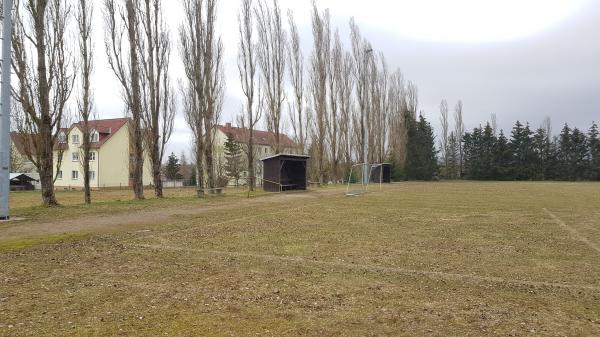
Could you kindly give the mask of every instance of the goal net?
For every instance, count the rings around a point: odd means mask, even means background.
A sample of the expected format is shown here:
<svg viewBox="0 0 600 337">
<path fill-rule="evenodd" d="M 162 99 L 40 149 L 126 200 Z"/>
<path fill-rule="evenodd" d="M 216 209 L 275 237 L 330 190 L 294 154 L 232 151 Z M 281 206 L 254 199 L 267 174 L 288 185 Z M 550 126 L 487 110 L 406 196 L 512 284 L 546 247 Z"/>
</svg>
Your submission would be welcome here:
<svg viewBox="0 0 600 337">
<path fill-rule="evenodd" d="M 370 164 L 360 163 L 362 164 L 356 164 L 351 167 L 347 182 L 347 186 L 346 193 L 347 196 L 359 196 L 366 193 L 368 190 L 368 186 L 371 179 L 371 173 L 372 169 Z"/>
</svg>

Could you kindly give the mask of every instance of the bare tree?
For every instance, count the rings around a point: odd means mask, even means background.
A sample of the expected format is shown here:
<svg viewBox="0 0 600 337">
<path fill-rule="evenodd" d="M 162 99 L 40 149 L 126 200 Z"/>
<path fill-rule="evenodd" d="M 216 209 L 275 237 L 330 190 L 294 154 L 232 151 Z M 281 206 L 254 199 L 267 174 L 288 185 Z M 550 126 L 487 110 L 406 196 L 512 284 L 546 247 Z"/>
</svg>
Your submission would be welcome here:
<svg viewBox="0 0 600 337">
<path fill-rule="evenodd" d="M 313 2 L 312 25 L 314 44 L 310 68 L 310 84 L 314 117 L 313 135 L 312 140 L 316 156 L 315 160 L 319 182 L 323 184 L 325 177 L 325 143 L 327 135 L 327 92 L 328 74 L 330 51 L 330 19 L 328 9 L 321 14 L 318 9 L 315 2 Z"/>
<path fill-rule="evenodd" d="M 552 121 L 550 117 L 548 115 L 543 121 L 541 127 L 542 128 L 544 129 L 548 139 L 552 139 Z"/>
<path fill-rule="evenodd" d="M 370 84 L 372 53 L 372 48 L 369 42 L 362 37 L 358 26 L 352 17 L 350 21 L 352 52 L 354 60 L 355 72 L 354 70 L 355 80 L 356 96 L 358 103 L 358 112 L 361 114 L 355 118 L 358 134 L 358 148 L 363 148 L 369 144 L 368 133 L 371 107 L 370 102 Z M 358 157 L 361 163 L 365 163 L 370 159 L 364 155 L 366 154 L 361 150 Z"/>
<path fill-rule="evenodd" d="M 17 0 L 14 5 L 15 11 L 13 37 L 12 41 L 13 53 L 12 68 L 18 83 L 13 87 L 12 93 L 17 107 L 17 128 L 25 141 L 26 155 L 39 172 L 42 189 L 43 204 L 47 206 L 57 205 L 54 189 L 53 168 L 53 152 L 62 124 L 67 102 L 72 92 L 75 76 L 71 72 L 74 61 L 67 45 L 67 30 L 72 8 L 61 0 L 25 0 L 23 4 Z"/>
<path fill-rule="evenodd" d="M 334 39 L 330 54 L 327 74 L 328 80 L 329 110 L 328 108 L 327 128 L 329 139 L 331 170 L 331 177 L 333 181 L 337 183 L 339 176 L 339 160 L 340 148 L 339 133 L 340 126 L 339 101 L 339 94 L 341 78 L 342 74 L 343 58 L 344 53 L 338 30 L 334 32 Z"/>
<path fill-rule="evenodd" d="M 259 43 L 256 45 L 257 49 L 257 58 L 261 76 L 261 84 L 264 89 L 264 95 L 266 102 L 266 117 L 268 130 L 273 132 L 275 139 L 273 140 L 275 153 L 281 153 L 280 138 L 282 119 L 282 105 L 285 99 L 284 84 L 284 79 L 286 63 L 286 33 L 283 27 L 281 12 L 279 5 L 278 0 L 273 0 L 273 5 L 270 9 L 264 0 L 259 0 L 258 6 L 255 9 L 257 24 L 257 30 Z"/>
<path fill-rule="evenodd" d="M 388 95 L 389 75 L 387 63 L 384 54 L 380 52 L 379 57 L 380 69 L 375 68 L 376 73 L 375 92 L 376 102 L 374 104 L 377 108 L 374 114 L 375 119 L 372 124 L 375 125 L 374 134 L 374 143 L 376 146 L 376 157 L 377 162 L 381 163 L 385 162 L 387 151 L 388 113 L 389 108 Z"/>
<path fill-rule="evenodd" d="M 461 100 L 459 100 L 455 108 L 455 113 L 454 117 L 455 125 L 455 135 L 457 139 L 458 149 L 458 172 L 457 174 L 460 179 L 462 177 L 463 169 L 463 164 L 464 160 L 463 155 L 463 147 L 462 140 L 465 130 L 463 119 L 463 104 Z"/>
<path fill-rule="evenodd" d="M 187 116 L 188 123 L 195 134 L 197 167 L 202 168 L 203 161 L 206 170 L 207 184 L 211 194 L 216 186 L 216 177 L 214 155 L 213 157 L 216 127 L 222 111 L 225 83 L 223 69 L 223 46 L 221 38 L 217 36 L 215 31 L 216 15 L 216 0 L 184 0 L 185 21 L 180 28 L 181 53 L 183 58 L 187 81 L 187 88 L 186 93 L 194 96 L 189 98 L 186 104 L 187 112 L 194 116 Z M 201 135 L 197 128 L 202 129 Z"/>
<path fill-rule="evenodd" d="M 408 113 L 406 93 L 405 82 L 402 73 L 398 70 L 392 74 L 390 81 L 390 91 L 389 95 L 390 99 L 389 131 L 389 138 L 391 157 L 395 164 L 401 168 L 405 166 L 406 158 L 407 132 L 407 125 L 406 120 Z"/>
<path fill-rule="evenodd" d="M 104 0 L 104 18 L 106 27 L 105 46 L 109 64 L 120 84 L 127 111 L 131 118 L 129 125 L 131 156 L 130 164 L 131 182 L 135 198 L 139 200 L 144 199 L 143 180 L 144 156 L 142 125 L 142 115 L 141 68 L 139 58 L 140 23 L 137 14 L 140 10 L 139 0 L 125 0 L 125 4 L 116 4 L 114 0 Z M 126 39 L 124 35 L 127 31 Z"/>
<path fill-rule="evenodd" d="M 200 102 L 192 80 L 188 79 L 188 83 L 180 83 L 180 96 L 182 99 L 182 106 L 185 119 L 192 132 L 193 142 L 192 159 L 195 164 L 195 174 L 198 196 L 204 195 L 204 128 L 202 116 L 200 115 L 199 110 Z"/>
<path fill-rule="evenodd" d="M 290 118 L 293 131 L 301 153 L 306 153 L 307 129 L 307 121 L 304 115 L 304 62 L 300 42 L 298 30 L 291 11 L 288 12 L 288 19 L 290 30 L 290 37 L 288 47 L 288 52 L 289 74 L 294 94 L 294 101 L 289 103 Z"/>
<path fill-rule="evenodd" d="M 242 146 L 247 158 L 248 184 L 250 191 L 254 191 L 255 185 L 255 161 L 254 138 L 254 130 L 261 117 L 257 108 L 255 111 L 255 88 L 256 82 L 255 78 L 256 72 L 256 64 L 255 53 L 256 45 L 253 38 L 254 26 L 254 22 L 252 12 L 253 0 L 243 0 L 241 9 L 238 15 L 239 32 L 238 63 L 238 67 L 242 89 L 245 99 L 243 111 L 240 117 L 239 123 L 242 128 L 247 134 L 245 137 L 246 143 Z"/>
<path fill-rule="evenodd" d="M 344 52 L 340 69 L 339 81 L 337 82 L 338 90 L 337 88 L 339 107 L 339 113 L 340 117 L 339 121 L 340 145 L 340 155 L 343 157 L 344 177 L 349 173 L 352 163 L 352 130 L 353 98 L 352 94 L 354 89 L 354 80 L 353 71 L 354 67 L 352 55 L 348 52 Z"/>
<path fill-rule="evenodd" d="M 92 136 L 92 129 L 90 124 L 90 120 L 94 119 L 93 98 L 93 94 L 91 86 L 91 78 L 94 66 L 93 60 L 94 52 L 93 47 L 91 26 L 93 15 L 93 5 L 87 0 L 78 0 L 77 9 L 77 15 L 76 19 L 79 33 L 80 63 L 80 80 L 81 88 L 80 96 L 78 100 L 78 116 L 80 120 L 79 125 L 83 135 L 81 152 L 84 181 L 84 201 L 87 205 L 91 203 L 90 168 Z"/>
<path fill-rule="evenodd" d="M 449 130 L 448 107 L 447 102 L 445 99 L 441 101 L 440 108 L 440 114 L 441 134 L 439 142 L 440 144 L 440 152 L 442 160 L 444 164 L 445 174 L 445 178 L 449 178 L 448 165 L 448 144 Z"/>
<path fill-rule="evenodd" d="M 143 6 L 140 17 L 142 36 L 137 40 L 139 51 L 142 74 L 141 78 L 142 84 L 142 119 L 144 142 L 151 163 L 155 196 L 159 198 L 163 197 L 161 168 L 166 144 L 172 135 L 175 113 L 174 98 L 169 76 L 170 44 L 169 32 L 163 19 L 162 10 L 162 0 L 143 0 Z"/>
<path fill-rule="evenodd" d="M 493 132 L 494 136 L 497 136 L 497 117 L 496 113 L 492 113 L 491 116 L 491 125 Z"/>
</svg>

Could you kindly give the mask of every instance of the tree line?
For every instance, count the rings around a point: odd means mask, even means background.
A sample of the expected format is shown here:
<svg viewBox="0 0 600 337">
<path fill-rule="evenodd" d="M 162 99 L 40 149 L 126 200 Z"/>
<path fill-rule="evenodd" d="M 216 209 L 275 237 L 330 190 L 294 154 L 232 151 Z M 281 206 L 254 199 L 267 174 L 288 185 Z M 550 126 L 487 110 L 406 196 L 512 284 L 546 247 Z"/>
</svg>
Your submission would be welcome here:
<svg viewBox="0 0 600 337">
<path fill-rule="evenodd" d="M 256 159 L 254 151 L 254 131 L 259 121 L 264 117 L 267 128 L 274 136 L 272 148 L 276 154 L 281 152 L 280 138 L 284 120 L 289 121 L 297 152 L 311 154 L 311 179 L 320 183 L 344 181 L 353 164 L 366 162 L 377 163 L 393 160 L 403 171 L 407 161 L 408 127 L 411 121 L 416 125 L 418 110 L 418 91 L 416 85 L 405 80 L 400 70 L 390 71 L 383 53 L 374 52 L 372 45 L 362 34 L 354 18 L 349 21 L 350 32 L 348 47 L 344 45 L 339 29 L 332 27 L 329 10 L 319 10 L 317 3 L 313 0 L 311 15 L 312 37 L 312 50 L 306 56 L 302 47 L 293 11 L 287 11 L 287 23 L 277 0 L 263 1 L 243 0 L 238 16 L 239 29 L 238 66 L 241 85 L 245 96 L 242 112 L 236 120 L 245 132 L 242 150 L 245 156 L 250 189 L 254 188 Z M 369 149 L 366 157 L 362 147 L 366 145 Z"/>
<path fill-rule="evenodd" d="M 598 125 L 594 122 L 587 132 L 572 128 L 565 124 L 558 136 L 552 136 L 549 124 L 532 130 L 527 122 L 525 126 L 517 120 L 508 138 L 501 130 L 497 136 L 492 126 L 488 123 L 483 127 L 478 127 L 465 134 L 463 138 L 465 153 L 464 177 L 468 179 L 485 180 L 560 180 L 567 181 L 600 180 L 600 142 Z"/>
</svg>

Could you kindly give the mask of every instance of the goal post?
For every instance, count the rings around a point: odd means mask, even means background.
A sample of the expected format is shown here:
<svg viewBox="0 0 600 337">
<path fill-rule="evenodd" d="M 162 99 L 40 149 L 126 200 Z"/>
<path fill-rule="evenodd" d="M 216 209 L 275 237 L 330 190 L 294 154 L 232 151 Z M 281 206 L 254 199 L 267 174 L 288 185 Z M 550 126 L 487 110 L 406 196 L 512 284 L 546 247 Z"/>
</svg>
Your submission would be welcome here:
<svg viewBox="0 0 600 337">
<path fill-rule="evenodd" d="M 359 196 L 367 193 L 369 184 L 371 180 L 372 170 L 372 165 L 367 163 L 359 163 L 351 166 L 347 182 L 346 195 L 349 196 Z"/>
</svg>

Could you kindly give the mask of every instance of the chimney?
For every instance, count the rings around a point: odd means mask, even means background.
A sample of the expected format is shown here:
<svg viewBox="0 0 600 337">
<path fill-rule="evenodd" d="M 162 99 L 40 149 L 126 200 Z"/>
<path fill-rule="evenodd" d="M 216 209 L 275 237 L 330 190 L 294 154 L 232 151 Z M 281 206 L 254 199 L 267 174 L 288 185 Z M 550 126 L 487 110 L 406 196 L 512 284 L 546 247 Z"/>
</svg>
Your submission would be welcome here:
<svg viewBox="0 0 600 337">
<path fill-rule="evenodd" d="M 226 123 L 226 127 L 227 129 L 231 129 L 232 126 L 231 123 Z"/>
</svg>

